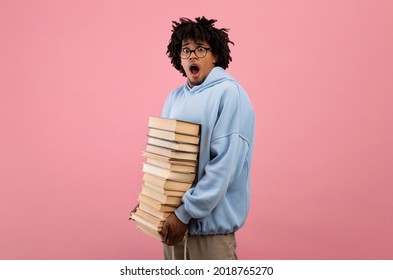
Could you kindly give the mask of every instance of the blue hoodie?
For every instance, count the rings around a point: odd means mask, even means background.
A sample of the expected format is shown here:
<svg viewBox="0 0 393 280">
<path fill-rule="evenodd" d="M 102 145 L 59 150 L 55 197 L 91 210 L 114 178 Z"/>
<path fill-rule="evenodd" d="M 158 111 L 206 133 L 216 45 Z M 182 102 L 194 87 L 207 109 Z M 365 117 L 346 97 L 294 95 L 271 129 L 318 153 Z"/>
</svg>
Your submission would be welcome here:
<svg viewBox="0 0 393 280">
<path fill-rule="evenodd" d="M 243 226 L 249 209 L 250 197 L 250 167 L 253 149 L 254 135 L 254 112 L 247 94 L 235 80 L 220 67 L 215 67 L 209 74 L 202 84 L 190 88 L 186 84 L 170 93 L 167 98 L 162 113 L 162 117 L 177 119 L 201 124 L 201 141 L 197 180 L 193 187 L 186 192 L 182 199 L 183 204 L 176 209 L 175 214 L 182 222 L 188 224 L 189 235 L 205 235 L 233 233 Z"/>
</svg>

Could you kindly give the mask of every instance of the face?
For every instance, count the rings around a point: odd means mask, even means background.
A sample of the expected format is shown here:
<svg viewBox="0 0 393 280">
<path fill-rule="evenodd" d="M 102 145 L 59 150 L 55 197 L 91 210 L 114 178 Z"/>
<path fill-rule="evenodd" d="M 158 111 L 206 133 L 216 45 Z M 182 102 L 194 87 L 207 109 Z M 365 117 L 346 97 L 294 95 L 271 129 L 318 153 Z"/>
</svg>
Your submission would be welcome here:
<svg viewBox="0 0 393 280">
<path fill-rule="evenodd" d="M 192 52 L 189 58 L 185 59 L 181 58 L 181 64 L 186 74 L 187 78 L 188 85 L 192 88 L 193 86 L 202 84 L 210 72 L 215 66 L 216 58 L 210 50 L 208 50 L 206 56 L 202 58 L 198 58 L 194 52 Z M 182 41 L 182 49 L 187 48 L 191 50 L 195 50 L 200 47 L 206 48 L 210 48 L 210 46 L 207 42 L 201 41 L 196 42 L 191 39 L 186 39 Z"/>
</svg>

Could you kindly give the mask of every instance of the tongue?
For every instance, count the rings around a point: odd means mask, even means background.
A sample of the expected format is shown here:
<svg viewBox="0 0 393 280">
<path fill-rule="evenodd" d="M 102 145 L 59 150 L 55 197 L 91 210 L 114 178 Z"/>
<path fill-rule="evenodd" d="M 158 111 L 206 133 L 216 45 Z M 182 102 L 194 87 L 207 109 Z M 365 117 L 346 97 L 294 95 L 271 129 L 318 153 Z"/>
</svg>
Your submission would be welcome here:
<svg viewBox="0 0 393 280">
<path fill-rule="evenodd" d="M 199 71 L 198 67 L 194 66 L 192 66 L 191 69 L 190 68 L 192 74 L 197 74 Z"/>
</svg>

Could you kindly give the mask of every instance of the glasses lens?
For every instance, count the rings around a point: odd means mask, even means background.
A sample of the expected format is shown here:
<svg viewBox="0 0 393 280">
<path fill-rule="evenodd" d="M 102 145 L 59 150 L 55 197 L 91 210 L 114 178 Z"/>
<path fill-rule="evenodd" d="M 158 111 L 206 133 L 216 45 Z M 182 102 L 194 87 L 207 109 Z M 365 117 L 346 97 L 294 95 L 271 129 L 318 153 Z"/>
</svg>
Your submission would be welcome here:
<svg viewBox="0 0 393 280">
<path fill-rule="evenodd" d="M 187 57 L 188 59 L 191 53 L 190 49 L 186 48 L 182 48 L 184 49 L 181 49 L 180 54 L 181 58 L 187 59 Z"/>
<path fill-rule="evenodd" d="M 207 52 L 207 50 L 205 48 L 201 47 L 200 47 L 196 49 L 195 52 L 195 53 L 198 58 L 202 58 L 206 56 Z"/>
</svg>

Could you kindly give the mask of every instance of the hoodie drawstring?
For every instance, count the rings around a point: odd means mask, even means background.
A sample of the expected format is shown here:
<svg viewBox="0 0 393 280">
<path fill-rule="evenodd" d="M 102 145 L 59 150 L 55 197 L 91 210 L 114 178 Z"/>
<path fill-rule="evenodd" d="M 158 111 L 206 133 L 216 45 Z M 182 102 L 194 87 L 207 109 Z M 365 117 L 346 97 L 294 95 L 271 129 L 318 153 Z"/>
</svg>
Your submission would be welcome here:
<svg viewBox="0 0 393 280">
<path fill-rule="evenodd" d="M 188 259 L 187 258 L 187 242 L 188 238 L 186 238 L 184 244 L 184 260 Z"/>
<path fill-rule="evenodd" d="M 187 242 L 188 238 L 186 238 L 184 242 L 184 260 L 187 260 Z M 175 260 L 175 257 L 174 246 L 171 246 L 172 261 L 173 260 Z"/>
</svg>

